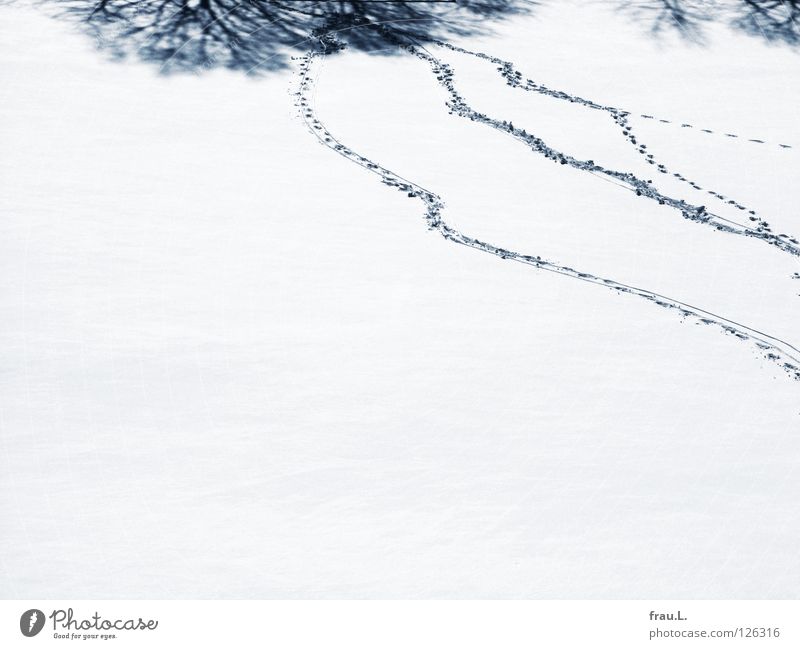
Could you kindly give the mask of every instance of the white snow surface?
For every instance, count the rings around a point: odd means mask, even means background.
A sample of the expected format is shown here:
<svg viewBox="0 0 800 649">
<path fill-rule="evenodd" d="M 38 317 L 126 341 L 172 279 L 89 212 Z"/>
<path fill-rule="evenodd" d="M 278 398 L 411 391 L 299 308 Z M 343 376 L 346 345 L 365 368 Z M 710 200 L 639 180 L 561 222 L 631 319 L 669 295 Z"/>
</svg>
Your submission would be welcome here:
<svg viewBox="0 0 800 649">
<path fill-rule="evenodd" d="M 13 598 L 788 598 L 800 597 L 800 385 L 751 344 L 637 298 L 455 245 L 426 228 L 422 206 L 316 142 L 293 108 L 294 70 L 250 78 L 231 71 L 163 76 L 144 62 L 110 62 L 76 29 L 23 5 L 0 7 L 0 533 L 0 597 Z M 758 240 L 721 233 L 594 176 L 546 160 L 493 129 L 447 113 L 446 94 L 423 62 L 410 56 L 373 56 L 346 50 L 322 61 L 313 98 L 317 115 L 348 147 L 442 196 L 448 224 L 480 240 L 668 295 L 800 345 L 799 260 Z M 778 232 L 800 234 L 800 56 L 795 52 L 717 27 L 705 47 L 653 36 L 603 3 L 558 3 L 496 25 L 494 34 L 457 43 L 501 57 L 541 84 L 631 111 L 636 134 L 670 167 L 759 211 Z M 454 66 L 456 85 L 472 106 L 535 133 L 561 151 L 654 180 L 666 192 L 716 208 L 711 199 L 648 168 L 606 114 L 508 87 L 491 64 L 431 45 L 428 50 Z M 679 127 L 681 121 L 793 147 L 785 149 Z M 670 119 L 672 125 L 635 117 L 640 112 Z"/>
</svg>

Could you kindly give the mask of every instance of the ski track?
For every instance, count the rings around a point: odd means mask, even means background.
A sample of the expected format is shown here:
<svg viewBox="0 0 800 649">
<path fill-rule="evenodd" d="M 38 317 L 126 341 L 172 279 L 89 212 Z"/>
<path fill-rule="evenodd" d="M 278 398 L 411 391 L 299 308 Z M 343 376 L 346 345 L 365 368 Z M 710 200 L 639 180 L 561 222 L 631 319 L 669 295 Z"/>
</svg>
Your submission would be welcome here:
<svg viewBox="0 0 800 649">
<path fill-rule="evenodd" d="M 448 241 L 507 260 L 513 261 L 645 299 L 662 308 L 677 312 L 681 318 L 694 320 L 698 324 L 715 326 L 724 333 L 754 344 L 764 358 L 778 365 L 794 379 L 800 381 L 800 350 L 784 340 L 665 295 L 575 269 L 540 257 L 508 250 L 469 236 L 451 227 L 442 217 L 445 204 L 439 195 L 359 154 L 338 140 L 317 117 L 309 98 L 317 77 L 312 74 L 317 60 L 345 48 L 344 44 L 327 34 L 317 36 L 321 48 L 294 59 L 300 61 L 295 104 L 305 125 L 321 144 L 379 177 L 383 183 L 423 202 L 428 229 L 436 231 Z M 579 161 L 549 147 L 538 138 L 512 126 L 507 122 L 494 119 L 472 109 L 455 90 L 452 81 L 454 74 L 452 68 L 435 57 L 421 46 L 404 44 L 398 40 L 396 45 L 430 64 L 440 83 L 450 94 L 449 108 L 451 113 L 488 125 L 526 143 L 535 150 L 560 163 L 612 177 L 631 187 L 639 194 L 681 210 L 686 219 L 708 223 L 717 217 L 679 200 L 662 195 L 648 182 L 642 181 L 631 174 L 604 169 L 590 161 Z M 713 223 L 717 229 L 764 239 L 791 254 L 800 256 L 800 251 L 782 240 L 767 239 L 764 232 L 745 229 L 741 231 L 722 223 Z M 511 64 L 481 53 L 462 51 L 503 65 L 503 71 Z M 586 100 L 574 99 L 617 115 L 626 112 L 612 107 L 603 107 Z M 458 51 L 462 50 L 448 44 L 435 43 Z"/>
</svg>

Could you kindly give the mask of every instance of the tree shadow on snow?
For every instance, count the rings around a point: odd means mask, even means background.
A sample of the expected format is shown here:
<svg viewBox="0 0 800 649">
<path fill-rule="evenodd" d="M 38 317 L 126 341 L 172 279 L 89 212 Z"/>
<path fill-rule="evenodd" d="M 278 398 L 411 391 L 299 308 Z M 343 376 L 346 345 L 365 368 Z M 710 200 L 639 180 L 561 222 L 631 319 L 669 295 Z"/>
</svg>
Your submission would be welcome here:
<svg viewBox="0 0 800 649">
<path fill-rule="evenodd" d="M 624 12 L 647 28 L 655 35 L 671 32 L 678 33 L 683 39 L 702 45 L 706 40 L 705 28 L 712 23 L 722 23 L 772 44 L 781 44 L 795 47 L 800 45 L 800 0 L 724 0 L 720 2 L 710 2 L 706 0 L 621 0 L 618 5 Z"/>
<path fill-rule="evenodd" d="M 397 53 L 397 41 L 425 43 L 433 39 L 445 40 L 454 36 L 466 36 L 486 32 L 491 21 L 527 12 L 538 3 L 533 0 L 443 0 L 435 1 L 363 0 L 68 0 L 57 2 L 42 0 L 41 4 L 54 10 L 57 16 L 76 21 L 89 31 L 99 47 L 117 58 L 136 57 L 159 65 L 162 72 L 193 71 L 221 67 L 253 74 L 285 68 L 290 56 L 319 46 L 317 35 L 332 31 L 352 49 L 381 54 Z"/>
<path fill-rule="evenodd" d="M 352 49 L 370 53 L 388 55 L 399 53 L 397 43 L 442 41 L 489 32 L 492 23 L 522 14 L 530 14 L 537 6 L 546 4 L 557 11 L 558 0 L 294 0 L 39 0 L 39 4 L 58 16 L 78 23 L 93 36 L 99 48 L 118 58 L 132 57 L 157 64 L 162 72 L 197 71 L 220 67 L 256 74 L 285 68 L 290 56 L 320 46 L 319 35 L 331 31 Z M 674 31 L 690 43 L 705 44 L 705 28 L 712 23 L 722 23 L 773 44 L 800 45 L 800 0 L 730 0 L 719 2 L 704 0 L 598 0 L 614 7 L 656 36 Z"/>
</svg>

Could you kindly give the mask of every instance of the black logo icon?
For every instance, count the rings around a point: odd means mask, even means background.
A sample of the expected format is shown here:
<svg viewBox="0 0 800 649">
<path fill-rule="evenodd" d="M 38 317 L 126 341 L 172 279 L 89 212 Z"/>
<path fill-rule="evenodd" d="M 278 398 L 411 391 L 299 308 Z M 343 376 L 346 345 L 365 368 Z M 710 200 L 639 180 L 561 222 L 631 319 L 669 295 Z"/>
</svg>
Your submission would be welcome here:
<svg viewBox="0 0 800 649">
<path fill-rule="evenodd" d="M 32 637 L 38 634 L 44 626 L 45 622 L 45 615 L 41 610 L 35 609 L 30 609 L 22 614 L 20 618 L 20 629 L 23 635 L 27 637 Z"/>
</svg>

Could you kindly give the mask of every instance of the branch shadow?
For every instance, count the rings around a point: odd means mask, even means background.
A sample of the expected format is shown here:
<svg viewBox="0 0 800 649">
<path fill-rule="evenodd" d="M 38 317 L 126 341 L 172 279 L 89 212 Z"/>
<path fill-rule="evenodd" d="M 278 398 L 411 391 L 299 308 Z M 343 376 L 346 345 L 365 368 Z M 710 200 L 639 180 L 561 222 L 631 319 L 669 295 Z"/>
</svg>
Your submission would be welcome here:
<svg viewBox="0 0 800 649">
<path fill-rule="evenodd" d="M 713 23 L 721 23 L 771 44 L 781 44 L 796 48 L 800 43 L 800 0 L 731 0 L 720 2 L 710 2 L 706 0 L 623 0 L 618 3 L 621 10 L 632 18 L 646 27 L 656 36 L 671 32 L 679 34 L 682 39 L 700 45 L 705 45 L 707 39 L 706 28 Z"/>
<path fill-rule="evenodd" d="M 800 0 L 742 0 L 742 10 L 739 15 L 735 17 L 732 24 L 736 27 L 753 36 L 762 38 L 771 43 L 781 43 L 795 47 L 800 46 Z"/>
<path fill-rule="evenodd" d="M 325 45 L 318 36 L 332 32 L 351 49 L 378 55 L 398 54 L 397 43 L 413 41 L 421 44 L 489 33 L 493 24 L 517 15 L 530 14 L 546 0 L 37 0 L 38 4 L 57 17 L 75 22 L 91 35 L 99 49 L 118 59 L 135 58 L 157 65 L 162 73 L 185 71 L 197 73 L 214 68 L 226 68 L 254 75 L 285 69 L 292 55 Z M 656 37 L 676 32 L 684 41 L 705 46 L 707 26 L 722 23 L 772 44 L 800 46 L 800 0 L 598 0 L 614 7 Z"/>
<path fill-rule="evenodd" d="M 51 0 L 41 0 L 40 4 L 52 9 L 56 16 L 77 23 L 91 35 L 99 48 L 117 59 L 134 58 L 157 64 L 163 73 L 182 71 L 198 72 L 214 68 L 224 68 L 256 74 L 285 69 L 291 55 L 321 46 L 316 36 L 332 31 L 352 49 L 385 55 L 396 53 L 395 43 L 412 39 L 420 43 L 488 32 L 491 21 L 530 12 L 537 0 L 322 0 L 65 0 L 55 3 Z"/>
</svg>

